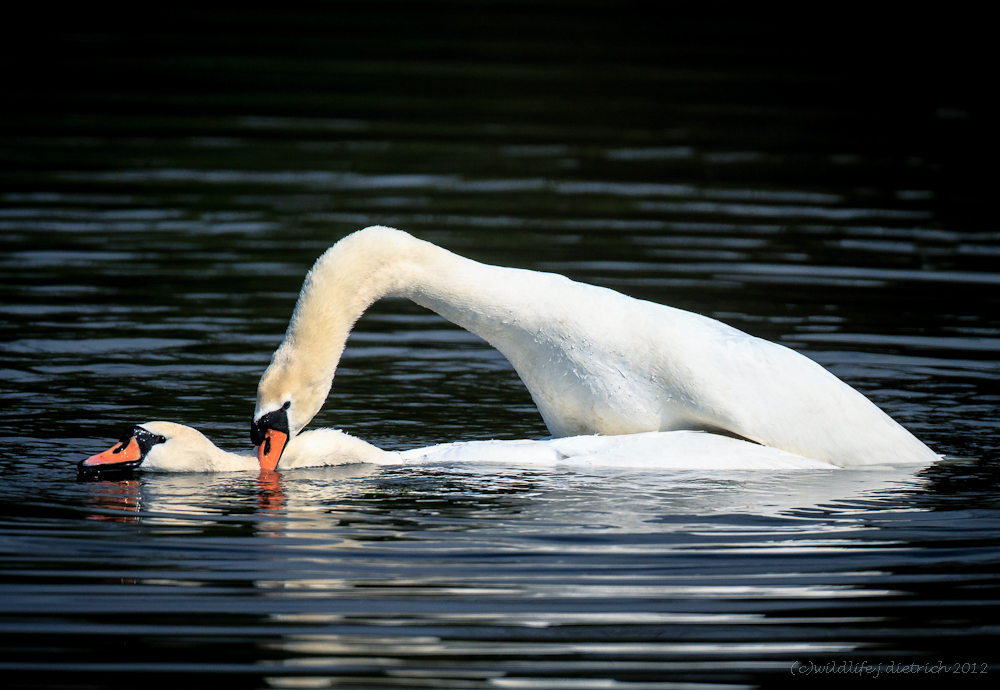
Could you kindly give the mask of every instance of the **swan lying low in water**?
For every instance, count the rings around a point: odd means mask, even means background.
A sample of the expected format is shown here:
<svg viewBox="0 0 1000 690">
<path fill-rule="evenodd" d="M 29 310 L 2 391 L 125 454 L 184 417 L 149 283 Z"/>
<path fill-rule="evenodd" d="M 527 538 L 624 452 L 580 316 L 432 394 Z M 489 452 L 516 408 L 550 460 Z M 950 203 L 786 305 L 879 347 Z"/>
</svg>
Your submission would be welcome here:
<svg viewBox="0 0 1000 690">
<path fill-rule="evenodd" d="M 282 457 L 282 469 L 369 463 L 381 465 L 404 465 L 472 462 L 515 465 L 572 465 L 679 470 L 759 470 L 838 469 L 832 465 L 737 439 L 697 431 L 653 432 L 620 436 L 581 436 L 547 440 L 477 441 L 450 443 L 403 451 L 385 451 L 338 430 L 317 429 L 301 433 L 290 440 Z M 223 451 L 194 428 L 169 422 L 155 421 L 130 426 L 112 448 L 79 462 L 80 475 L 86 477 L 105 476 L 140 467 L 145 470 L 167 472 L 222 472 L 258 470 L 258 461 L 254 452 L 240 454 Z"/>
<path fill-rule="evenodd" d="M 321 256 L 307 275 L 284 339 L 260 381 L 251 432 L 261 468 L 287 467 L 290 442 L 323 406 L 352 325 L 374 301 L 387 296 L 406 297 L 483 338 L 505 355 L 526 385 L 552 436 L 615 435 L 682 429 L 721 431 L 776 449 L 839 466 L 936 461 L 938 456 L 869 400 L 806 357 L 787 348 L 751 336 L 711 318 L 630 297 L 553 274 L 486 265 L 462 257 L 397 230 L 373 226 L 344 238 Z"/>
<path fill-rule="evenodd" d="M 259 466 L 254 450 L 243 454 L 224 451 L 194 428 L 170 422 L 154 421 L 129 426 L 116 444 L 106 451 L 81 461 L 78 465 L 81 475 L 101 475 L 141 467 L 145 470 L 171 472 L 221 472 L 257 470 Z M 286 461 L 282 468 L 310 467 L 362 463 L 388 464 L 394 455 L 338 430 L 318 429 L 301 434 L 288 444 Z"/>
</svg>

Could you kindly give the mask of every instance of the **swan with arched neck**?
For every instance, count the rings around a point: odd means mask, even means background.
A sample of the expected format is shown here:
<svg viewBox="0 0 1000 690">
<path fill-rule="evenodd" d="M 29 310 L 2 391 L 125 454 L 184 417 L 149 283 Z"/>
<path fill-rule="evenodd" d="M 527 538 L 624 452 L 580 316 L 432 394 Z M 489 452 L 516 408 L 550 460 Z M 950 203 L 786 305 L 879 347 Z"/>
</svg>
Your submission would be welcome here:
<svg viewBox="0 0 1000 690">
<path fill-rule="evenodd" d="M 351 328 L 368 307 L 382 297 L 406 297 L 483 338 L 506 356 L 525 384 L 553 436 L 633 434 L 654 431 L 689 430 L 721 431 L 776 449 L 839 466 L 935 461 L 939 457 L 869 400 L 810 359 L 790 349 L 747 334 L 711 318 L 574 281 L 555 274 L 481 264 L 397 230 L 375 226 L 343 238 L 320 257 L 307 276 L 284 338 L 260 380 L 251 433 L 262 469 L 275 469 L 289 443 L 323 406 Z"/>
</svg>

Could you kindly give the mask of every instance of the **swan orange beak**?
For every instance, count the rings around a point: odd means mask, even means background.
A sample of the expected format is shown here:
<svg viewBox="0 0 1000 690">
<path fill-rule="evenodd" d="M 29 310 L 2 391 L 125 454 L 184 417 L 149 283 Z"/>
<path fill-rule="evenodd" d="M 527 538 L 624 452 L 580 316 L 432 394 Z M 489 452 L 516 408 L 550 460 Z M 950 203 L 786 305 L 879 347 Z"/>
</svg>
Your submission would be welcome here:
<svg viewBox="0 0 1000 690">
<path fill-rule="evenodd" d="M 142 458 L 142 452 L 135 437 L 133 437 L 124 442 L 117 443 L 109 449 L 99 454 L 90 457 L 80 463 L 81 467 L 92 467 L 102 465 L 114 465 L 138 461 Z"/>
<path fill-rule="evenodd" d="M 251 423 L 251 440 L 257 447 L 258 458 L 261 471 L 274 472 L 290 436 L 289 423 L 287 413 L 291 403 L 287 401 L 282 407 L 262 415 Z"/>
<path fill-rule="evenodd" d="M 257 447 L 260 469 L 266 471 L 275 471 L 277 465 L 288 439 L 288 435 L 282 431 L 274 429 L 267 429 L 265 432 L 263 442 Z"/>
</svg>

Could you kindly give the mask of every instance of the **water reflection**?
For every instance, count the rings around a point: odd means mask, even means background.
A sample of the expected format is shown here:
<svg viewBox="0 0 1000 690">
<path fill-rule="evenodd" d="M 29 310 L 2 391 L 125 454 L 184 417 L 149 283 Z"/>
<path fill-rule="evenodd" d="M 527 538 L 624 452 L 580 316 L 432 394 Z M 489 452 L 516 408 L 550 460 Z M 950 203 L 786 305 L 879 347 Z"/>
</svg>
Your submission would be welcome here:
<svg viewBox="0 0 1000 690">
<path fill-rule="evenodd" d="M 459 464 L 418 467 L 357 466 L 289 471 L 276 475 L 143 475 L 137 486 L 145 538 L 143 568 L 128 580 L 131 587 L 155 587 L 182 611 L 200 612 L 203 604 L 180 597 L 185 588 L 207 589 L 227 610 L 254 610 L 257 617 L 239 624 L 220 618 L 205 633 L 259 639 L 259 661 L 270 685 L 330 682 L 361 676 L 376 684 L 395 678 L 537 687 L 536 678 L 565 673 L 612 678 L 624 666 L 654 677 L 667 668 L 686 673 L 736 657 L 753 656 L 755 667 L 776 668 L 786 659 L 872 652 L 868 639 L 900 634 L 879 602 L 908 596 L 906 579 L 890 579 L 880 570 L 900 553 L 886 527 L 910 525 L 921 510 L 912 499 L 932 489 L 924 474 L 898 468 L 785 473 L 730 473 L 723 477 L 694 472 L 556 471 L 500 465 Z M 116 604 L 117 611 L 142 611 L 151 605 L 148 597 Z M 83 485 L 98 496 L 119 496 L 122 485 Z M 243 604 L 234 579 L 252 586 L 255 601 Z M 144 629 L 142 635 L 169 635 L 174 628 L 162 624 Z M 684 630 L 686 639 L 650 639 L 671 630 Z M 826 637 L 831 625 L 843 629 L 839 640 Z M 596 632 L 614 630 L 615 642 Z M 119 624 L 98 634 L 123 632 Z"/>
<path fill-rule="evenodd" d="M 191 514 L 202 520 L 207 512 L 225 511 L 226 495 L 242 496 L 244 488 L 256 487 L 258 515 L 308 523 L 335 519 L 326 517 L 347 506 L 365 505 L 380 513 L 457 520 L 455 529 L 466 529 L 466 520 L 489 520 L 508 515 L 551 526 L 559 524 L 571 532 L 578 529 L 640 532 L 659 531 L 662 516 L 749 515 L 780 518 L 805 512 L 825 510 L 837 515 L 843 506 L 919 493 L 929 488 L 926 471 L 903 466 L 845 470 L 699 472 L 678 470 L 659 472 L 597 468 L 543 469 L 491 463 L 432 464 L 417 466 L 378 466 L 365 464 L 261 473 L 143 475 L 141 482 L 97 483 L 92 490 L 106 501 L 101 507 L 143 506 L 145 517 Z M 575 516 L 576 521 L 562 523 L 562 516 Z"/>
<path fill-rule="evenodd" d="M 85 482 L 89 495 L 86 506 L 100 511 L 87 516 L 87 519 L 110 521 L 125 523 L 137 523 L 140 519 L 138 515 L 142 505 L 141 485 L 139 480 L 131 479 L 117 481 Z"/>
</svg>

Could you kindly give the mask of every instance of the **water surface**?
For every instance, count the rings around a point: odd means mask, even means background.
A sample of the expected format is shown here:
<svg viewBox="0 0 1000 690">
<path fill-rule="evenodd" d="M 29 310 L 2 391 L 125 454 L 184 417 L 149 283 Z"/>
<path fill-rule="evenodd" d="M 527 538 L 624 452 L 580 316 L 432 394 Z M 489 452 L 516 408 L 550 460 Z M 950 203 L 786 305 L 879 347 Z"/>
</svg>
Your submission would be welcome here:
<svg viewBox="0 0 1000 690">
<path fill-rule="evenodd" d="M 0 118 L 0 400 L 0 579 L 0 667 L 15 684 L 55 687 L 134 684 L 155 671 L 185 683 L 258 687 L 667 688 L 684 681 L 734 687 L 802 683 L 792 664 L 944 662 L 967 679 L 996 657 L 1000 328 L 1000 233 L 980 215 L 980 192 L 964 165 L 976 150 L 976 111 L 930 72 L 922 92 L 904 72 L 894 81 L 805 52 L 798 62 L 762 45 L 740 26 L 688 24 L 663 42 L 633 22 L 590 5 L 580 18 L 525 16 L 488 10 L 409 16 L 375 26 L 369 14 L 181 15 L 134 35 L 79 26 L 56 31 L 45 84 L 14 79 L 23 100 Z M 350 232 L 375 223 L 395 226 L 477 260 L 556 273 L 707 315 L 799 351 L 831 370 L 952 461 L 926 469 L 728 474 L 461 466 L 328 468 L 285 473 L 276 485 L 248 475 L 168 476 L 141 474 L 127 481 L 76 483 L 73 463 L 108 446 L 128 423 L 162 419 L 194 425 L 228 450 L 246 449 L 257 380 L 281 338 L 305 272 L 323 250 Z M 480 340 L 409 302 L 386 300 L 360 319 L 316 426 L 337 426 L 390 450 L 456 440 L 540 438 L 548 432 L 507 360 Z"/>
</svg>

